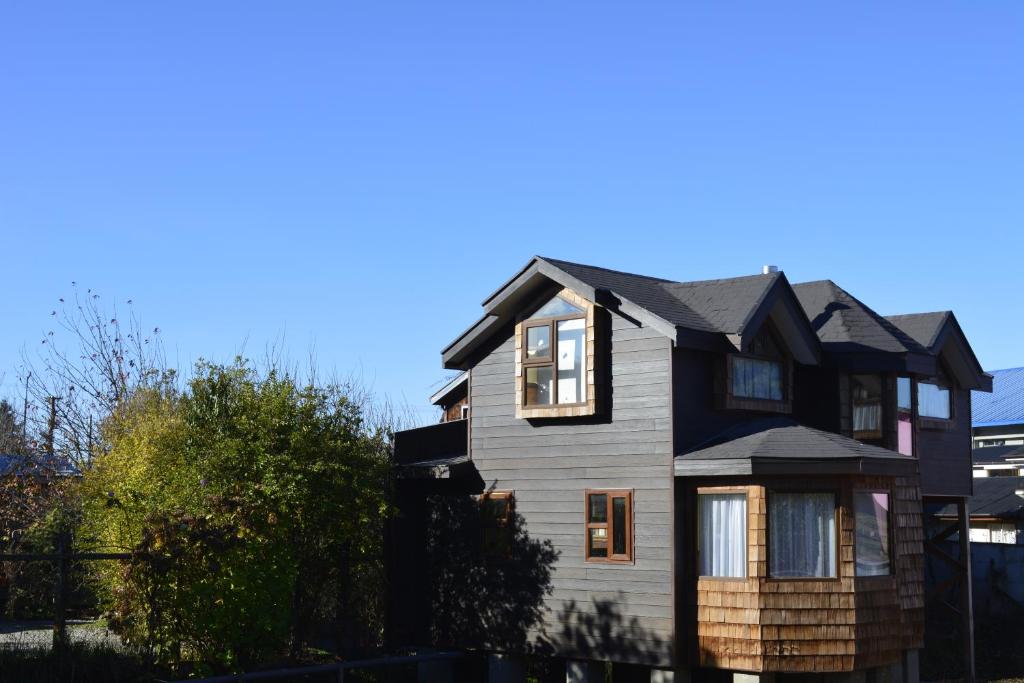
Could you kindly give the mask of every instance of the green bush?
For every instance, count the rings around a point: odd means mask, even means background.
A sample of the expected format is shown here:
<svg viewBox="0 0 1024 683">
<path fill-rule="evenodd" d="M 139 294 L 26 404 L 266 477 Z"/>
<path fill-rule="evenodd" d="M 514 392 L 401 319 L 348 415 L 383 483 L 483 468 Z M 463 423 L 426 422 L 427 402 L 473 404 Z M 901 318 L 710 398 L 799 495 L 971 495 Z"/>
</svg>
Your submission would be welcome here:
<svg viewBox="0 0 1024 683">
<path fill-rule="evenodd" d="M 165 387 L 141 390 L 102 426 L 107 451 L 95 459 L 82 484 L 85 515 L 83 534 L 96 547 L 130 549 L 133 561 L 100 567 L 97 578 L 111 627 L 129 644 L 141 646 L 159 665 L 195 661 L 208 671 L 250 669 L 288 653 L 296 655 L 304 645 L 326 629 L 340 646 L 379 639 L 380 611 L 369 596 L 380 595 L 382 530 L 388 462 L 387 433 L 368 430 L 360 401 L 344 385 L 301 386 L 292 378 L 272 371 L 261 375 L 243 361 L 227 366 L 201 364 L 184 393 Z"/>
</svg>

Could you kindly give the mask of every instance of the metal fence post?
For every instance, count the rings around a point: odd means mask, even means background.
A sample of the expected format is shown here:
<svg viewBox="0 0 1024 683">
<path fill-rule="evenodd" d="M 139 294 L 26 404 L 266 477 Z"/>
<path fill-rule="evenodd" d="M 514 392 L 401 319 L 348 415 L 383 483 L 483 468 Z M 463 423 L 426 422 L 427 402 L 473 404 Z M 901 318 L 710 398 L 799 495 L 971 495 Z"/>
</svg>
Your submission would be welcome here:
<svg viewBox="0 0 1024 683">
<path fill-rule="evenodd" d="M 69 566 L 68 557 L 68 534 L 62 530 L 57 537 L 57 568 L 54 592 L 54 621 L 52 647 L 55 652 L 63 651 L 68 643 L 66 628 L 66 598 Z"/>
</svg>

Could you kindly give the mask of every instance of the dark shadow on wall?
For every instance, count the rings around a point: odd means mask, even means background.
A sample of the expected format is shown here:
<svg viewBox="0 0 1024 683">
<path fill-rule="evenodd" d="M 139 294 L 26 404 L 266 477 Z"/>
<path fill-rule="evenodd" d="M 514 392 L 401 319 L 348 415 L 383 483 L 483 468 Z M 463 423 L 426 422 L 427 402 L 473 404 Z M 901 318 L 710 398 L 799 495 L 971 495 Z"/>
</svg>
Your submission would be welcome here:
<svg viewBox="0 0 1024 683">
<path fill-rule="evenodd" d="M 551 593 L 552 569 L 559 555 L 549 541 L 532 539 L 527 532 L 523 518 L 512 510 L 498 544 L 489 543 L 490 552 L 483 552 L 484 525 L 479 499 L 474 496 L 435 495 L 427 498 L 426 551 L 424 570 L 428 572 L 430 589 L 429 616 L 431 645 L 441 648 L 477 648 L 526 653 L 530 648 L 528 637 L 531 630 L 539 627 L 544 613 L 544 598 Z"/>
<path fill-rule="evenodd" d="M 559 627 L 557 632 L 546 635 L 538 647 L 539 651 L 554 652 L 571 658 L 612 660 L 622 662 L 655 666 L 667 664 L 671 658 L 671 645 L 668 639 L 645 627 L 641 618 L 623 615 L 620 605 L 627 602 L 626 596 L 619 592 L 617 599 L 593 599 L 588 603 L 580 603 L 574 600 L 565 603 L 553 621 Z"/>
</svg>

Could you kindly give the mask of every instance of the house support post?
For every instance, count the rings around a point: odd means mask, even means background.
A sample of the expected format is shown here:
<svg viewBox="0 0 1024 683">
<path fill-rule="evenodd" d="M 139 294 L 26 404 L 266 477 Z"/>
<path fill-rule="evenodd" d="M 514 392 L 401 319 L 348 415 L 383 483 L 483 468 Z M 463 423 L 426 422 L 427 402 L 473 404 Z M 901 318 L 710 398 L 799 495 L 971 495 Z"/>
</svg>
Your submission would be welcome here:
<svg viewBox="0 0 1024 683">
<path fill-rule="evenodd" d="M 570 660 L 566 662 L 566 683 L 604 683 L 605 679 L 606 666 L 604 662 L 600 662 L 587 660 Z"/>
<path fill-rule="evenodd" d="M 915 649 L 913 650 L 908 650 L 903 653 L 903 683 L 920 683 L 920 659 L 919 661 L 920 650 Z"/>
<path fill-rule="evenodd" d="M 966 682 L 971 683 L 976 682 L 973 617 L 973 589 L 971 565 L 969 530 L 969 512 L 966 498 L 961 498 L 957 504 L 959 526 L 960 561 L 962 569 L 962 586 L 960 592 L 960 609 L 962 621 Z"/>
<path fill-rule="evenodd" d="M 526 663 L 522 657 L 504 654 L 493 654 L 488 657 L 488 683 L 526 683 Z"/>
</svg>

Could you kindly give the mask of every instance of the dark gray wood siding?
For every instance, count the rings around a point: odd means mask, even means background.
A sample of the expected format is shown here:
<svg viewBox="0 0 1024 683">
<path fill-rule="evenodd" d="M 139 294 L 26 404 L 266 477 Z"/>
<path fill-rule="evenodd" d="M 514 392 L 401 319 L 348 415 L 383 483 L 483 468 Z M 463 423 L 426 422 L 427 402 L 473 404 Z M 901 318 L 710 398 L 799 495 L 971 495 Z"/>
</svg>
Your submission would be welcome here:
<svg viewBox="0 0 1024 683">
<path fill-rule="evenodd" d="M 954 407 L 953 420 L 943 429 L 928 428 L 925 420 L 919 420 L 916 446 L 920 465 L 921 487 L 924 496 L 971 496 L 972 490 L 971 411 L 969 390 L 957 388 L 954 392 Z"/>
<path fill-rule="evenodd" d="M 670 665 L 673 632 L 672 545 L 671 343 L 663 335 L 611 313 L 606 329 L 606 352 L 598 354 L 611 362 L 610 389 L 603 417 L 530 421 L 514 418 L 514 339 L 511 329 L 473 366 L 471 378 L 471 457 L 487 488 L 515 491 L 516 508 L 531 539 L 550 540 L 557 553 L 543 626 L 530 635 L 537 641 L 549 644 L 557 654 Z M 584 498 L 587 488 L 632 489 L 634 502 L 634 564 L 587 563 L 584 559 Z"/>
</svg>

